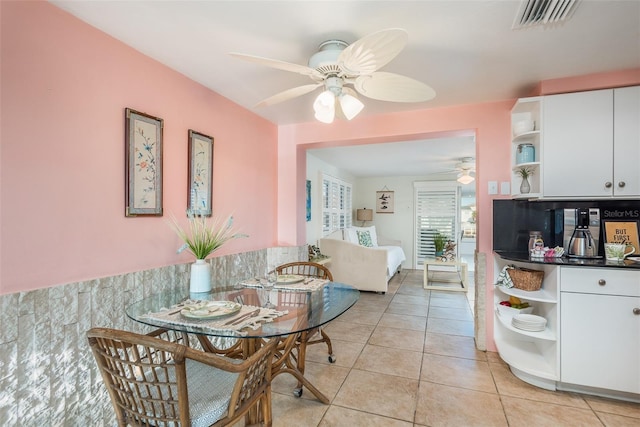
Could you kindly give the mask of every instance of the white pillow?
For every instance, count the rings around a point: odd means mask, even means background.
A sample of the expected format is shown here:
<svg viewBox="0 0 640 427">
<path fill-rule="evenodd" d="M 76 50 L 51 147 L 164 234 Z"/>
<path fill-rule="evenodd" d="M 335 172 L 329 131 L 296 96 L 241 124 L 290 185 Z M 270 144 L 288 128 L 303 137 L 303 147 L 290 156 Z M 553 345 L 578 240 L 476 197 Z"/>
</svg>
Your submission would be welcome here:
<svg viewBox="0 0 640 427">
<path fill-rule="evenodd" d="M 344 240 L 351 243 L 358 243 L 356 231 L 351 227 L 349 228 L 345 228 L 344 231 Z"/>
<path fill-rule="evenodd" d="M 375 226 L 370 226 L 368 227 L 353 227 L 345 229 L 345 240 L 355 244 L 359 244 L 359 240 L 357 235 L 357 231 L 369 231 L 373 248 L 378 246 L 377 236 Z"/>
</svg>

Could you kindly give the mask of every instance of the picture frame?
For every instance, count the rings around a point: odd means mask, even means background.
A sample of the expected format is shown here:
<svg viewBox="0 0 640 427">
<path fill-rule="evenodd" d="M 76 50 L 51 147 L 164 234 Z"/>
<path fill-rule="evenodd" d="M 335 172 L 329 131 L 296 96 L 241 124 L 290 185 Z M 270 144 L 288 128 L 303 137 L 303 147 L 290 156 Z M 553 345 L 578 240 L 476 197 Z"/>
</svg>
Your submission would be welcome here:
<svg viewBox="0 0 640 427">
<path fill-rule="evenodd" d="M 163 160 L 162 156 L 163 146 L 163 119 L 125 107 L 125 217 L 146 216 L 163 216 Z"/>
<path fill-rule="evenodd" d="M 189 212 L 197 215 L 208 216 L 212 216 L 212 186 L 213 170 L 214 140 L 211 136 L 189 129 L 188 134 L 188 171 L 187 208 Z"/>
<path fill-rule="evenodd" d="M 387 191 L 376 191 L 376 213 L 394 213 L 394 191 L 390 191 L 386 190 Z"/>
<path fill-rule="evenodd" d="M 635 249 L 634 254 L 640 253 L 640 240 L 639 236 L 640 234 L 638 225 L 640 221 L 634 220 L 605 220 L 603 223 L 603 229 L 604 233 L 603 235 L 605 243 L 622 243 L 632 245 Z"/>
</svg>

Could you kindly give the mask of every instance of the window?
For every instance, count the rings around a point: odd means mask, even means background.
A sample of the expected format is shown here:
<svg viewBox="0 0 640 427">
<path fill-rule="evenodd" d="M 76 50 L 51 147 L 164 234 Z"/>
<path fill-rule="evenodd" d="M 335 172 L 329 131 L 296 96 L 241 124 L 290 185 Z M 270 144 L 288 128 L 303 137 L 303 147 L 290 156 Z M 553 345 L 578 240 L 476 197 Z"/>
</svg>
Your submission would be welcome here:
<svg viewBox="0 0 640 427">
<path fill-rule="evenodd" d="M 439 232 L 449 237 L 454 243 L 458 242 L 459 227 L 460 191 L 459 185 L 454 183 L 414 182 L 415 211 L 415 256 L 414 265 L 418 268 L 423 268 L 425 258 L 431 258 L 435 257 L 434 235 Z"/>
<path fill-rule="evenodd" d="M 322 179 L 322 235 L 326 236 L 340 229 L 351 227 L 352 223 L 352 188 L 351 184 L 336 178 L 323 174 Z"/>
</svg>

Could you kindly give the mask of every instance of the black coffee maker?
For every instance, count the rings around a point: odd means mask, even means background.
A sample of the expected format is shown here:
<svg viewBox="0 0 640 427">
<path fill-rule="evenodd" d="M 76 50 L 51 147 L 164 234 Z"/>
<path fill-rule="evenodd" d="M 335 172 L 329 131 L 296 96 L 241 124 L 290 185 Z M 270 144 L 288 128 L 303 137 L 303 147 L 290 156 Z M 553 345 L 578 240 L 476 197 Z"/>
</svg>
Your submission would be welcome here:
<svg viewBox="0 0 640 427">
<path fill-rule="evenodd" d="M 576 209 L 564 209 L 564 216 L 565 253 L 570 257 L 585 258 L 598 258 L 598 243 L 600 223 L 600 212 L 598 208 L 578 208 Z"/>
</svg>

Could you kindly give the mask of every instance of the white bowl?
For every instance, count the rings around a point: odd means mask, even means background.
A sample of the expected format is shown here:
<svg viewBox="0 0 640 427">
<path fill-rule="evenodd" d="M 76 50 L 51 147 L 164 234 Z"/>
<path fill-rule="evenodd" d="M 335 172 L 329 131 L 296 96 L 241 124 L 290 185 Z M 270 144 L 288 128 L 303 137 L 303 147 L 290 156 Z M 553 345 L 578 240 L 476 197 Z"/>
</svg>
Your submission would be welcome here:
<svg viewBox="0 0 640 427">
<path fill-rule="evenodd" d="M 529 314 L 533 312 L 533 308 L 534 307 L 530 306 L 526 308 L 519 309 L 508 306 L 497 304 L 497 308 L 500 315 L 502 316 L 506 316 L 511 317 L 518 314 Z"/>
<path fill-rule="evenodd" d="M 535 123 L 534 121 L 529 119 L 530 120 L 522 120 L 514 123 L 513 126 L 513 131 L 514 135 L 520 135 L 527 132 L 533 131 L 535 128 Z"/>
</svg>

